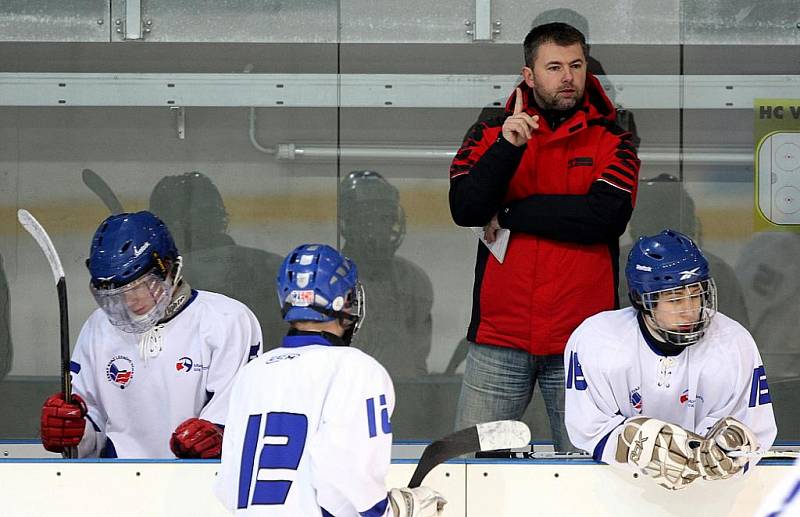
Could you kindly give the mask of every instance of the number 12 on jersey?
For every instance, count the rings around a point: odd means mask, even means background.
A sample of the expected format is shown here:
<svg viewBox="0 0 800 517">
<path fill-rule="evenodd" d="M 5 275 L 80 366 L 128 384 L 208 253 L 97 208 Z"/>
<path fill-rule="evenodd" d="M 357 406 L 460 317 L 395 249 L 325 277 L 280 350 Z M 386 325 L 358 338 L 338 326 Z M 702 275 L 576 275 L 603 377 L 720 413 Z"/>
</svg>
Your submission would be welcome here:
<svg viewBox="0 0 800 517">
<path fill-rule="evenodd" d="M 256 480 L 253 489 L 252 500 L 250 496 L 251 481 L 261 469 L 280 469 L 297 470 L 305 447 L 308 428 L 308 421 L 306 415 L 286 412 L 271 412 L 266 414 L 266 423 L 264 429 L 264 445 L 260 453 L 257 468 L 254 462 L 256 452 L 260 441 L 259 432 L 263 415 L 255 414 L 249 416 L 245 434 L 239 480 L 238 499 L 238 508 L 242 509 L 250 505 L 280 505 L 285 503 L 292 483 L 290 480 Z"/>
</svg>

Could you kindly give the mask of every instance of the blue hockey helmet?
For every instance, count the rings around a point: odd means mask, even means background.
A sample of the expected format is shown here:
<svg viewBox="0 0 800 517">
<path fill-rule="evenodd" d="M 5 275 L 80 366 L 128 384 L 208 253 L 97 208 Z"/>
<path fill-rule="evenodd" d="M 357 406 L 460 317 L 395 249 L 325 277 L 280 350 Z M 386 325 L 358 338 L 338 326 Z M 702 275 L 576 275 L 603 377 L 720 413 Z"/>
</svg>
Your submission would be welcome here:
<svg viewBox="0 0 800 517">
<path fill-rule="evenodd" d="M 151 212 L 141 211 L 136 213 L 124 213 L 110 216 L 100 224 L 93 237 L 87 266 L 90 272 L 92 284 L 98 288 L 116 288 L 127 284 L 154 268 L 164 277 L 167 273 L 167 266 L 164 261 L 169 260 L 175 261 L 178 257 L 178 252 L 172 237 L 165 224 Z"/>
<path fill-rule="evenodd" d="M 629 295 L 632 305 L 650 317 L 649 322 L 654 325 L 658 333 L 668 342 L 679 345 L 693 344 L 700 339 L 716 313 L 717 305 L 716 287 L 711 276 L 708 262 L 700 249 L 691 238 L 679 232 L 668 229 L 655 235 L 640 237 L 630 251 L 625 272 L 629 287 Z M 677 330 L 664 327 L 653 318 L 653 310 L 664 293 L 674 293 L 685 287 L 697 286 L 694 291 L 679 295 L 671 294 L 671 301 L 679 300 L 681 296 L 688 298 L 695 297 L 701 299 L 696 321 L 691 322 L 691 327 L 684 330 Z"/>
<path fill-rule="evenodd" d="M 92 240 L 87 266 L 91 274 L 90 289 L 98 305 L 106 314 L 111 324 L 125 332 L 141 334 L 148 331 L 165 316 L 174 288 L 180 281 L 181 261 L 171 235 L 163 222 L 150 212 L 141 212 L 112 215 L 100 224 Z"/>
<path fill-rule="evenodd" d="M 330 246 L 322 244 L 304 244 L 296 248 L 287 255 L 279 269 L 277 277 L 277 293 L 284 321 L 329 321 L 340 319 L 352 322 L 353 333 L 359 328 L 364 317 L 365 303 L 363 288 L 359 282 L 356 265 L 349 259 Z"/>
</svg>

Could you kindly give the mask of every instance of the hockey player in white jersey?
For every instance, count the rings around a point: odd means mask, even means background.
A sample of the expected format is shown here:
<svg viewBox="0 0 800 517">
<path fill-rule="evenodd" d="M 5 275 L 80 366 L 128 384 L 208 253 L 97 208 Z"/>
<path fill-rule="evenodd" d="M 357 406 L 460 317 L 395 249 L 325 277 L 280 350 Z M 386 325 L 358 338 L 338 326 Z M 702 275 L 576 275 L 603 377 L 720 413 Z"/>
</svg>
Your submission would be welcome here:
<svg viewBox="0 0 800 517">
<path fill-rule="evenodd" d="M 223 445 L 222 464 L 214 491 L 225 507 L 238 515 L 368 517 L 431 517 L 440 515 L 445 499 L 427 487 L 393 489 L 387 493 L 384 482 L 390 463 L 392 436 L 390 418 L 395 404 L 393 384 L 385 369 L 369 355 L 348 345 L 364 319 L 365 301 L 355 264 L 332 247 L 319 244 L 305 244 L 294 249 L 284 260 L 277 275 L 278 296 L 283 316 L 291 326 L 280 347 L 265 353 L 242 370 L 234 384 Z"/>
<path fill-rule="evenodd" d="M 676 231 L 666 230 L 656 235 L 639 239 L 630 251 L 626 271 L 632 307 L 601 313 L 585 320 L 573 333 L 565 349 L 566 393 L 566 426 L 573 445 L 591 452 L 596 460 L 641 471 L 668 489 L 680 489 L 700 477 L 709 480 L 725 479 L 748 469 L 757 459 L 759 452 L 770 449 L 777 432 L 765 370 L 753 338 L 739 323 L 716 311 L 716 288 L 704 255 L 690 238 Z"/>
<path fill-rule="evenodd" d="M 162 458 L 218 458 L 221 452 L 222 432 L 235 373 L 261 350 L 261 333 L 259 323 L 251 311 L 240 302 L 212 292 L 193 290 L 181 275 L 181 260 L 171 235 L 162 221 L 149 212 L 112 215 L 99 226 L 93 238 L 87 265 L 91 275 L 90 289 L 99 307 L 87 320 L 79 335 L 70 365 L 74 394 L 71 402 L 63 401 L 63 394 L 54 395 L 45 402 L 41 416 L 41 437 L 46 450 L 61 452 L 66 447 L 77 447 L 79 457 Z"/>
</svg>

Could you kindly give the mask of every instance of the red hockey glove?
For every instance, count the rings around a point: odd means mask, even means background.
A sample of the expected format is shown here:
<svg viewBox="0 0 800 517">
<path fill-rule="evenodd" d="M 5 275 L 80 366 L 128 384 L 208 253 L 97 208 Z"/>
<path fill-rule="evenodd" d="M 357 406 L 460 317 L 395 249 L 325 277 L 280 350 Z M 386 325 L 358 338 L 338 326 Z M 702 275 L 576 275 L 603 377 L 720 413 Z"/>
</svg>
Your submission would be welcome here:
<svg viewBox="0 0 800 517">
<path fill-rule="evenodd" d="M 223 432 L 220 427 L 206 420 L 191 417 L 179 425 L 173 433 L 170 442 L 170 448 L 177 458 L 200 458 L 205 459 L 221 457 L 221 449 Z"/>
<path fill-rule="evenodd" d="M 51 396 L 44 402 L 41 412 L 41 436 L 43 445 L 46 450 L 59 453 L 68 447 L 76 447 L 83 437 L 85 425 L 84 417 L 87 413 L 86 404 L 80 396 L 73 394 L 70 402 L 65 401 L 63 392 Z"/>
</svg>

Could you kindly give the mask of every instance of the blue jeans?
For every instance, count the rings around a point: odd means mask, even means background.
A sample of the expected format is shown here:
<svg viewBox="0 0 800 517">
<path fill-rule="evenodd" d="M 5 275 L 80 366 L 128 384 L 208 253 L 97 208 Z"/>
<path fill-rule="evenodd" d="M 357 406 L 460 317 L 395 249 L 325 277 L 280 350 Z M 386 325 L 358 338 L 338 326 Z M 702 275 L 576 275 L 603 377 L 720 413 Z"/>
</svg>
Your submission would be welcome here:
<svg viewBox="0 0 800 517">
<path fill-rule="evenodd" d="M 576 450 L 570 443 L 564 422 L 564 368 L 562 355 L 535 356 L 518 349 L 480 344 L 470 343 L 456 416 L 456 430 L 484 422 L 507 419 L 520 420 L 531 400 L 535 384 L 538 380 L 548 417 L 555 451 L 572 451 Z"/>
</svg>

